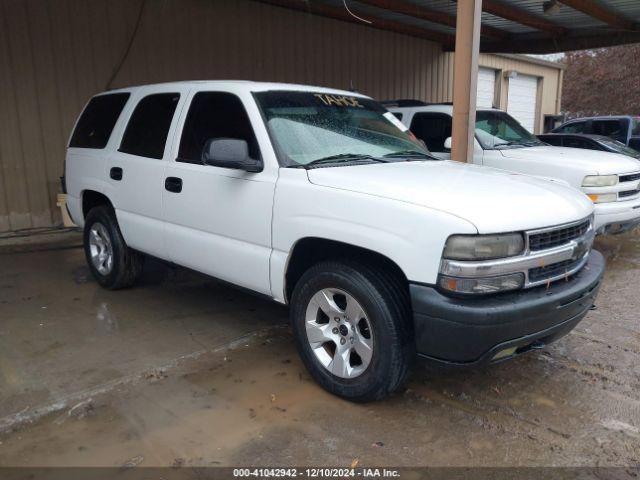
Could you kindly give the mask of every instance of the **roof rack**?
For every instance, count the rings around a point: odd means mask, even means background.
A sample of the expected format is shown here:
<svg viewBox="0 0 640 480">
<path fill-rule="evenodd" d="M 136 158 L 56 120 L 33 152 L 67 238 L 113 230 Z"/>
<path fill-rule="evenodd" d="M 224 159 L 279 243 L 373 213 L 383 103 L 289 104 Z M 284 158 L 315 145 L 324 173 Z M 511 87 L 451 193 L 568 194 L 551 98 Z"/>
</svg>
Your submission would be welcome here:
<svg viewBox="0 0 640 480">
<path fill-rule="evenodd" d="M 435 105 L 453 105 L 453 102 L 435 102 L 431 103 L 415 99 L 398 99 L 396 100 L 385 100 L 380 102 L 383 106 L 390 107 L 401 107 L 399 108 L 408 107 L 415 107 Z"/>
<path fill-rule="evenodd" d="M 398 99 L 394 100 L 386 100 L 379 102 L 384 106 L 407 107 L 425 106 L 430 105 L 423 101 L 415 99 Z"/>
</svg>

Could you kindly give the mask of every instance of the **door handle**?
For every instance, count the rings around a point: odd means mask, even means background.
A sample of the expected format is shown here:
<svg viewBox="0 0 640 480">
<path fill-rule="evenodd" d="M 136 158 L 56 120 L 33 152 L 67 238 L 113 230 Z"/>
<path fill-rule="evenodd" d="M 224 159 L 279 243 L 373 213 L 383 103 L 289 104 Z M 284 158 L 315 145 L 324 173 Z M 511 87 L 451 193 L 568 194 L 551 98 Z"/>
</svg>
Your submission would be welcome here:
<svg viewBox="0 0 640 480">
<path fill-rule="evenodd" d="M 110 170 L 110 178 L 117 181 L 121 181 L 123 177 L 123 169 L 119 167 L 112 167 Z"/>
<path fill-rule="evenodd" d="M 165 180 L 165 189 L 168 191 L 176 193 L 180 193 L 182 190 L 182 179 L 177 177 L 167 177 Z"/>
</svg>

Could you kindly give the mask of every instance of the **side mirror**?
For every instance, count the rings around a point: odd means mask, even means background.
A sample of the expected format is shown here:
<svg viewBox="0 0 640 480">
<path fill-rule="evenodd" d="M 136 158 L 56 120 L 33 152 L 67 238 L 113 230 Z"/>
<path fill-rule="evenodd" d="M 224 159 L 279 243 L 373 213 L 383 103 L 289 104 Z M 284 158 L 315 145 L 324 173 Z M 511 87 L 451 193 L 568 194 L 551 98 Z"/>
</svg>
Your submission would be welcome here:
<svg viewBox="0 0 640 480">
<path fill-rule="evenodd" d="M 451 150 L 452 144 L 452 139 L 451 137 L 447 137 L 444 142 L 444 149 L 447 150 Z"/>
<path fill-rule="evenodd" d="M 248 151 L 248 145 L 246 141 L 241 139 L 221 138 L 214 138 L 207 141 L 203 150 L 203 164 L 225 168 L 244 170 L 248 172 L 256 173 L 263 170 L 263 166 L 261 161 L 250 157 Z"/>
</svg>

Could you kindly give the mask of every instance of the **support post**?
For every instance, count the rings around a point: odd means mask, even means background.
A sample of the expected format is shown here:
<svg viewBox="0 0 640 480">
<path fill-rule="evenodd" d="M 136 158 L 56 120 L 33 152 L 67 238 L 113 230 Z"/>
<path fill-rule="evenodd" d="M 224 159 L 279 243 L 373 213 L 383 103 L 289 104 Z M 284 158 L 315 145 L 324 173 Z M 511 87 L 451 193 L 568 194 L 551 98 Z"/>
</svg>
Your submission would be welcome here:
<svg viewBox="0 0 640 480">
<path fill-rule="evenodd" d="M 456 161 L 472 163 L 473 161 L 477 87 L 478 63 L 482 6 L 482 0 L 458 0 L 457 5 L 456 35 L 455 46 L 453 100 L 452 148 L 451 158 Z"/>
</svg>

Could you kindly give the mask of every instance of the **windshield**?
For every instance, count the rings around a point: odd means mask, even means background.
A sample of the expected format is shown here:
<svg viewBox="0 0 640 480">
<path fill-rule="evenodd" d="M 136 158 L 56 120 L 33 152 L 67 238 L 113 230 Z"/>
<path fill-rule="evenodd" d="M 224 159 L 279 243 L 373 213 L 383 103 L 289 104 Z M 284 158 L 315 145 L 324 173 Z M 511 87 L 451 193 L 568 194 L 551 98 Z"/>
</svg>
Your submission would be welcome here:
<svg viewBox="0 0 640 480">
<path fill-rule="evenodd" d="M 511 147 L 534 146 L 545 144 L 530 133 L 513 118 L 505 112 L 497 111 L 478 111 L 476 115 L 476 138 L 485 150 L 497 149 Z"/>
<path fill-rule="evenodd" d="M 602 138 L 597 141 L 612 150 L 623 154 L 629 156 L 636 158 L 640 157 L 640 152 L 639 152 L 632 148 L 628 147 L 623 143 L 613 139 L 606 138 Z"/>
<path fill-rule="evenodd" d="M 359 158 L 367 163 L 372 163 L 384 156 L 384 161 L 398 161 L 402 155 L 409 156 L 416 155 L 423 159 L 430 153 L 408 130 L 398 119 L 376 102 L 362 97 L 322 93 L 291 91 L 269 91 L 255 93 L 255 97 L 262 110 L 270 134 L 285 158 L 280 159 L 288 166 L 303 166 L 315 162 L 335 163 L 352 159 Z M 398 158 L 394 158 L 394 154 L 398 154 Z"/>
</svg>

